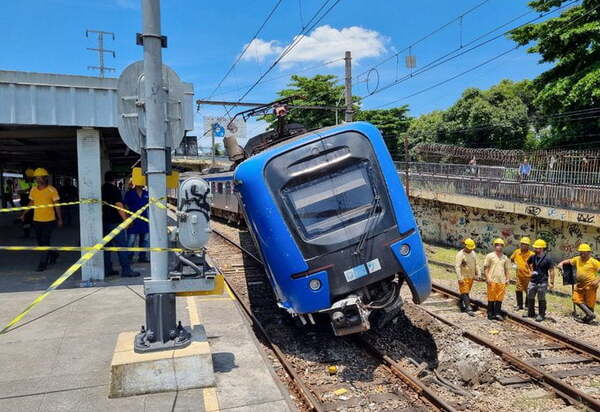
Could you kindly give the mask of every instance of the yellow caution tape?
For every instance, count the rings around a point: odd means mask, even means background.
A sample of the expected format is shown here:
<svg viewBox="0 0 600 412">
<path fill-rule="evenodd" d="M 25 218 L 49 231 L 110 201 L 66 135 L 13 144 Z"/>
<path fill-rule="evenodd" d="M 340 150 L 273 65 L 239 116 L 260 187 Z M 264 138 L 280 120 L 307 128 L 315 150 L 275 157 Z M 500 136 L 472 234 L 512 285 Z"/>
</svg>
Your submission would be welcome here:
<svg viewBox="0 0 600 412">
<path fill-rule="evenodd" d="M 22 211 L 26 210 L 44 208 L 64 206 L 82 204 L 95 203 L 99 201 L 95 199 L 83 199 L 79 201 L 70 202 L 58 203 L 39 205 L 10 208 L 4 208 L 0 209 L 0 213 Z"/>
<path fill-rule="evenodd" d="M 70 267 L 57 279 L 52 283 L 46 291 L 39 296 L 1 330 L 0 334 L 4 334 L 11 327 L 17 323 L 32 309 L 50 294 L 54 290 L 59 287 L 62 283 L 70 277 L 87 262 L 109 242 L 117 235 L 134 221 L 138 217 L 139 217 L 148 206 L 148 204 L 140 209 L 110 232 L 97 244 L 92 247 L 92 250 L 86 253 L 74 264 Z"/>
<path fill-rule="evenodd" d="M 130 215 L 132 215 L 135 213 L 131 211 L 109 203 L 104 201 L 102 203 L 107 206 L 114 208 Z M 138 219 L 139 219 L 146 222 L 146 223 L 150 223 L 149 219 L 143 216 L 139 216 Z"/>
<path fill-rule="evenodd" d="M 0 251 L 71 251 L 71 252 L 96 250 L 96 246 L 88 247 L 66 246 L 0 246 Z M 121 251 L 138 252 L 150 252 L 154 251 L 159 252 L 200 252 L 200 250 L 194 250 L 179 248 L 168 248 L 146 247 L 114 247 L 101 247 L 100 250 L 107 251 L 113 251 L 117 252 Z"/>
</svg>

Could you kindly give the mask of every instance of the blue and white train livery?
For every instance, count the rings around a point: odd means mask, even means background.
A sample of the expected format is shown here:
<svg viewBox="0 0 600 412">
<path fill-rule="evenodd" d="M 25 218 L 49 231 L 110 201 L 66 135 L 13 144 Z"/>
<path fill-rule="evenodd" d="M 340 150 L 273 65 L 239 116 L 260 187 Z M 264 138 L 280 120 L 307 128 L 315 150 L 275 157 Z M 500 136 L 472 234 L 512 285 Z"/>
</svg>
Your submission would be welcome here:
<svg viewBox="0 0 600 412">
<path fill-rule="evenodd" d="M 423 302 L 431 291 L 431 282 L 422 241 L 409 202 L 379 130 L 369 123 L 355 122 L 302 134 L 277 143 L 239 163 L 233 173 L 231 182 L 231 173 L 205 176 L 207 180 L 236 194 L 247 224 L 260 253 L 279 305 L 305 322 L 314 322 L 316 318 L 327 317 L 338 336 L 368 330 L 372 322 L 381 323 L 396 315 L 401 305 L 400 288 L 405 283 L 409 286 L 415 303 Z"/>
</svg>

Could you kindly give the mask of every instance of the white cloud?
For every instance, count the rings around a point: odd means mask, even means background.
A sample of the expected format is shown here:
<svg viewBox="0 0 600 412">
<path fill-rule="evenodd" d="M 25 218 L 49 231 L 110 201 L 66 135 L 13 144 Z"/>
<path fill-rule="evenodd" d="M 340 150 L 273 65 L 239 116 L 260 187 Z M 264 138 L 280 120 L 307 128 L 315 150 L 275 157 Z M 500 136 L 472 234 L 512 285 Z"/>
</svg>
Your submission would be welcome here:
<svg viewBox="0 0 600 412">
<path fill-rule="evenodd" d="M 387 39 L 376 31 L 356 26 L 344 28 L 339 30 L 328 25 L 324 25 L 316 28 L 313 32 L 303 38 L 281 61 L 283 65 L 291 65 L 304 62 L 323 62 L 343 57 L 345 50 L 351 51 L 354 63 L 358 63 L 361 59 L 379 56 L 387 51 L 385 45 Z M 242 59 L 250 61 L 256 60 L 262 61 L 269 57 L 277 57 L 287 46 L 282 46 L 275 40 L 268 41 L 260 39 L 254 39 Z M 343 64 L 342 60 L 338 64 Z M 298 35 L 294 40 L 298 39 Z"/>
<path fill-rule="evenodd" d="M 283 47 L 279 46 L 275 40 L 267 41 L 258 38 L 251 41 L 249 47 L 247 42 L 242 49 L 245 49 L 248 46 L 242 60 L 257 60 L 262 63 L 268 56 L 279 54 L 283 49 Z"/>
</svg>

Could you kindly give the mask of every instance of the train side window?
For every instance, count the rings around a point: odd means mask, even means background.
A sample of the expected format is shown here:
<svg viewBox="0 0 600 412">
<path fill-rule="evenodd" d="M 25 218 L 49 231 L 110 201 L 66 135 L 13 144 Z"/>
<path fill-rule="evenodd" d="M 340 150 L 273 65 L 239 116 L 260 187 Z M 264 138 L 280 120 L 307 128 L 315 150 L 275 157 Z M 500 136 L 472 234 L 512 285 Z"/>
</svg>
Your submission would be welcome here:
<svg viewBox="0 0 600 412">
<path fill-rule="evenodd" d="M 225 185 L 225 192 L 226 194 L 230 194 L 232 193 L 231 186 L 231 182 L 229 181 L 227 181 Z"/>
<path fill-rule="evenodd" d="M 218 183 L 217 186 L 217 193 L 222 194 L 223 194 L 223 183 Z"/>
<path fill-rule="evenodd" d="M 214 193 L 216 192 L 216 184 L 215 182 L 211 182 L 211 192 Z"/>
</svg>

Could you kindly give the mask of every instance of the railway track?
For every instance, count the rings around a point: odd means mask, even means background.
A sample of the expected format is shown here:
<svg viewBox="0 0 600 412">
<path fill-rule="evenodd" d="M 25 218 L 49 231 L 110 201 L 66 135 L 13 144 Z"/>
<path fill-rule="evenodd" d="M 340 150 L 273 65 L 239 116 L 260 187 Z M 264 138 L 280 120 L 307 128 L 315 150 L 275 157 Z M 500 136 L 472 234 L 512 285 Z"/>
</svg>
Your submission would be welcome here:
<svg viewBox="0 0 600 412">
<path fill-rule="evenodd" d="M 304 409 L 313 411 L 344 410 L 366 410 L 389 411 L 422 409 L 431 410 L 456 411 L 455 407 L 440 397 L 427 385 L 384 353 L 362 338 L 351 339 L 334 337 L 329 330 L 301 329 L 289 324 L 289 316 L 274 309 L 275 303 L 269 283 L 265 277 L 260 259 L 250 250 L 253 246 L 248 239 L 234 238 L 241 233 L 228 226 L 215 223 L 212 230 L 216 236 L 209 248 L 210 257 L 224 275 L 227 282 L 265 344 L 281 366 L 276 371 L 292 392 L 302 400 L 301 404 Z"/>
<path fill-rule="evenodd" d="M 219 229 L 212 227 L 217 239 L 209 250 L 211 256 L 225 276 L 229 285 L 256 328 L 258 334 L 281 366 L 276 369 L 282 381 L 287 383 L 291 393 L 296 394 L 305 410 L 323 411 L 332 410 L 399 410 L 418 407 L 448 411 L 470 409 L 473 401 L 461 401 L 460 397 L 472 397 L 472 394 L 448 383 L 434 370 L 428 370 L 426 362 L 406 366 L 406 357 L 393 350 L 382 349 L 379 340 L 397 339 L 393 332 L 388 338 L 373 332 L 358 337 L 341 339 L 332 337 L 330 332 L 304 328 L 300 329 L 289 324 L 289 316 L 274 310 L 275 304 L 271 289 L 262 269 L 262 262 L 253 252 L 254 246 L 249 237 L 241 237 L 239 231 L 223 224 L 216 223 Z M 515 377 L 511 387 L 526 385 L 520 392 L 530 391 L 532 386 L 548 393 L 556 393 L 564 402 L 555 401 L 554 406 L 567 404 L 584 405 L 589 409 L 596 410 L 596 400 L 591 399 L 565 382 L 557 384 L 549 375 L 549 371 L 537 370 L 535 366 L 522 361 L 523 357 L 510 352 L 482 337 L 461 327 L 432 310 L 421 308 L 427 314 L 461 333 L 464 338 L 490 349 L 506 364 L 505 369 L 513 368 L 522 373 Z M 325 372 L 328 365 L 339 365 L 344 369 L 333 376 Z M 451 292 L 438 287 L 435 292 L 441 296 L 455 299 Z M 352 392 L 352 398 L 331 395 L 339 390 Z M 565 350 L 577 350 L 572 341 Z M 441 385 L 447 385 L 452 390 L 448 391 L 440 390 Z M 368 396 L 373 393 L 380 394 L 379 398 Z M 511 394 L 520 393 L 516 388 Z M 551 350 L 549 344 L 544 350 Z"/>
<path fill-rule="evenodd" d="M 600 376 L 600 352 L 598 348 L 510 312 L 505 312 L 506 322 L 488 321 L 485 316 L 468 317 L 463 314 L 457 314 L 455 310 L 459 295 L 454 291 L 434 283 L 432 300 L 437 297 L 450 298 L 451 303 L 446 306 L 437 305 L 435 310 L 425 306 L 420 306 L 421 310 L 460 332 L 466 338 L 489 349 L 522 373 L 500 381 L 506 385 L 517 385 L 536 382 L 555 393 L 566 402 L 600 412 L 600 394 L 595 396 L 578 389 L 592 376 Z M 486 303 L 472 298 L 472 303 L 483 313 L 486 309 Z M 488 336 L 494 336 L 493 342 Z"/>
</svg>

